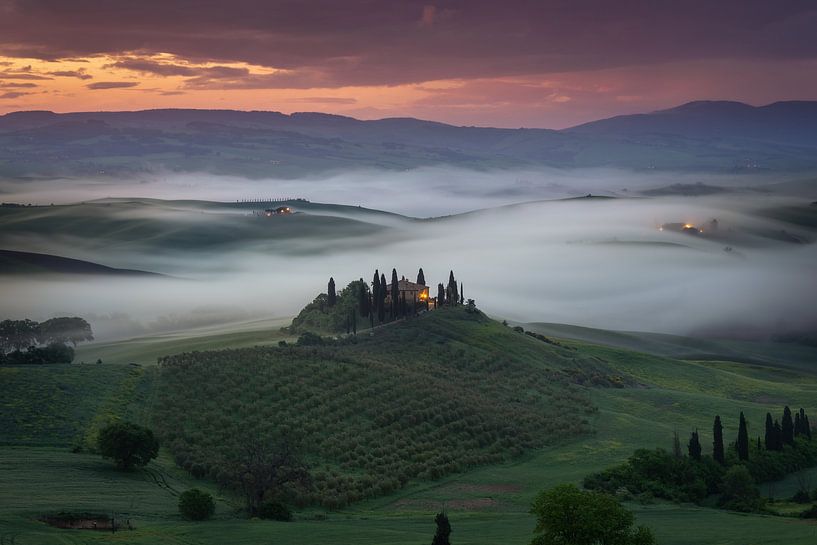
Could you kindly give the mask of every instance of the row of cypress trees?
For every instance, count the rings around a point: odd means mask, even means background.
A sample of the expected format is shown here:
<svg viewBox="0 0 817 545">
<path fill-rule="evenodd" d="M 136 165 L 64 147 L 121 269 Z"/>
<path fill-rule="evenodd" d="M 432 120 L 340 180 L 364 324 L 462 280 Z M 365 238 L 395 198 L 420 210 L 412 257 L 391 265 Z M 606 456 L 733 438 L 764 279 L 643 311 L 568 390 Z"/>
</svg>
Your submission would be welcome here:
<svg viewBox="0 0 817 545">
<path fill-rule="evenodd" d="M 777 420 L 773 420 L 771 413 L 767 413 L 766 417 L 764 446 L 767 451 L 781 451 L 785 445 L 794 445 L 795 437 L 804 437 L 811 440 L 811 427 L 807 415 L 802 407 L 792 419 L 792 412 L 787 405 L 783 410 L 782 424 Z M 743 412 L 740 412 L 738 434 L 735 446 L 739 460 L 744 461 L 749 459 L 749 438 L 747 422 Z M 713 459 L 722 465 L 726 465 L 722 423 L 719 415 L 714 418 L 713 429 Z M 702 450 L 698 430 L 692 432 L 688 445 L 689 457 L 700 461 Z M 676 454 L 678 454 L 680 447 L 676 436 Z M 758 449 L 762 448 L 759 435 L 757 441 Z"/>
<path fill-rule="evenodd" d="M 400 296 L 393 296 L 387 305 L 386 298 L 388 293 L 400 294 L 397 270 L 393 268 L 389 284 L 385 275 L 375 270 L 372 282 L 371 288 L 361 279 L 353 284 L 357 297 L 357 312 L 350 312 L 355 316 L 350 316 L 347 322 L 347 330 L 356 332 L 357 314 L 368 319 L 373 328 L 376 320 L 379 324 L 416 314 L 421 309 L 429 309 L 428 301 L 407 301 L 404 295 Z M 447 285 L 439 283 L 436 301 L 437 306 L 462 304 L 464 299 L 462 282 L 458 284 L 451 270 Z M 332 308 L 338 303 L 338 297 L 334 279 L 330 277 L 327 288 L 327 305 Z M 417 275 L 417 284 L 426 285 L 424 270 L 420 268 Z"/>
</svg>

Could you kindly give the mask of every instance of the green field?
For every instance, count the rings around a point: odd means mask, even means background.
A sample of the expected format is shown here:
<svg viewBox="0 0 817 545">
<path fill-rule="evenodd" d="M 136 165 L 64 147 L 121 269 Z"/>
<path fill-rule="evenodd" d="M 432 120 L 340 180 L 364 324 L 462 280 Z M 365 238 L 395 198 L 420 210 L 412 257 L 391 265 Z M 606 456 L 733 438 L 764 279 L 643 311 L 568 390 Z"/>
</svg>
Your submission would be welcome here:
<svg viewBox="0 0 817 545">
<path fill-rule="evenodd" d="M 561 482 L 578 482 L 587 474 L 623 460 L 636 448 L 670 447 L 673 430 L 683 435 L 699 427 L 705 454 L 710 451 L 712 416 L 721 414 L 726 442 L 735 439 L 738 411 L 746 412 L 752 438 L 761 430 L 765 411 L 779 412 L 784 404 L 817 411 L 817 380 L 807 365 L 810 348 L 784 344 L 782 353 L 797 353 L 778 362 L 762 362 L 778 345 L 729 344 L 729 352 L 716 353 L 717 343 L 706 346 L 707 359 L 679 359 L 582 341 L 561 339 L 566 348 L 550 345 L 491 323 L 478 327 L 440 312 L 385 328 L 370 340 L 339 348 L 349 360 L 370 358 L 370 365 L 418 366 L 417 372 L 434 373 L 437 366 L 456 366 L 456 350 L 463 350 L 463 360 L 488 361 L 501 350 L 510 360 L 552 371 L 566 366 L 562 356 L 596 364 L 592 371 L 628 376 L 629 388 L 581 387 L 588 403 L 599 410 L 587 417 L 590 433 L 527 449 L 519 456 L 454 472 L 437 479 L 413 478 L 398 491 L 360 501 L 334 512 L 315 507 L 296 512 L 295 522 L 283 523 L 242 519 L 236 512 L 238 502 L 226 492 L 218 492 L 211 480 L 196 480 L 175 465 L 168 449 L 144 471 L 121 474 L 93 454 L 68 452 L 76 437 L 85 438 L 97 423 L 116 416 L 145 421 L 155 414 L 156 394 L 171 395 L 174 382 L 164 382 L 158 368 L 121 365 L 132 360 L 150 361 L 155 351 L 218 348 L 257 342 L 236 332 L 234 338 L 201 332 L 186 339 L 182 334 L 165 345 L 135 340 L 83 348 L 84 358 L 103 353 L 105 364 L 0 369 L 5 393 L 1 413 L 4 446 L 0 447 L 0 534 L 3 543 L 48 545 L 67 543 L 170 543 L 203 544 L 240 543 L 413 544 L 431 541 L 434 512 L 447 508 L 453 527 L 452 541 L 459 544 L 528 543 L 534 523 L 527 511 L 532 497 L 541 489 Z M 692 506 L 679 506 L 659 502 L 651 505 L 630 504 L 640 522 L 652 527 L 660 544 L 807 544 L 817 540 L 817 525 L 794 518 L 737 514 Z M 137 530 L 115 534 L 53 529 L 35 520 L 38 515 L 63 509 L 115 512 L 132 519 Z M 175 507 L 177 492 L 191 486 L 207 487 L 219 495 L 216 519 L 202 524 L 180 520 Z M 405 350 L 384 351 L 384 344 L 398 336 L 426 347 L 416 352 Z M 796 490 L 797 480 L 792 476 L 774 485 L 774 495 L 782 499 Z M 441 360 L 428 353 L 442 346 L 453 347 Z M 335 363 L 314 361 L 315 369 Z M 194 391 L 207 377 L 199 374 Z M 225 378 L 215 372 L 213 385 Z M 248 350 L 249 354 L 277 349 Z"/>
</svg>

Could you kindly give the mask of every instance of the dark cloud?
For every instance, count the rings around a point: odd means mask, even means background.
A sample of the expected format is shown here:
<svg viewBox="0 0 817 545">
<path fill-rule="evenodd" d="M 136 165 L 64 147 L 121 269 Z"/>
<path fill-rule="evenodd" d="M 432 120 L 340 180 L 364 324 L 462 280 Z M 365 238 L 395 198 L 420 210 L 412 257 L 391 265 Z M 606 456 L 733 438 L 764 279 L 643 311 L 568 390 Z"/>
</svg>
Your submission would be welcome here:
<svg viewBox="0 0 817 545">
<path fill-rule="evenodd" d="M 353 98 L 343 97 L 299 97 L 288 101 L 296 103 L 315 104 L 356 104 L 357 100 Z"/>
<path fill-rule="evenodd" d="M 94 78 L 83 69 L 78 70 L 72 70 L 56 71 L 48 72 L 49 75 L 61 77 L 72 77 L 84 80 L 90 79 Z"/>
<path fill-rule="evenodd" d="M 28 94 L 30 93 L 14 91 L 9 91 L 11 92 L 6 92 L 2 94 L 0 94 L 0 99 L 14 99 Z"/>
<path fill-rule="evenodd" d="M 33 83 L 24 82 L 26 83 L 20 82 L 6 82 L 0 81 L 0 88 L 35 88 L 38 86 Z"/>
<path fill-rule="evenodd" d="M 140 84 L 137 82 L 96 82 L 86 85 L 88 89 L 96 90 L 109 89 L 126 88 L 130 88 L 138 86 Z"/>
<path fill-rule="evenodd" d="M 182 64 L 130 65 L 134 69 L 193 78 L 191 87 L 206 88 L 223 84 L 228 88 L 390 85 L 439 79 L 489 77 L 603 69 L 646 64 L 716 59 L 800 59 L 817 57 L 817 41 L 813 37 L 817 21 L 817 4 L 809 0 L 766 1 L 762 0 L 687 1 L 589 0 L 448 0 L 424 3 L 413 0 L 317 0 L 303 3 L 293 0 L 233 0 L 228 4 L 190 0 L 145 0 L 141 2 L 114 2 L 99 0 L 6 0 L 4 16 L 0 20 L 0 54 L 53 59 L 100 54 L 148 54 L 167 52 L 192 61 L 240 61 L 292 71 L 263 77 L 207 75 Z"/>
</svg>

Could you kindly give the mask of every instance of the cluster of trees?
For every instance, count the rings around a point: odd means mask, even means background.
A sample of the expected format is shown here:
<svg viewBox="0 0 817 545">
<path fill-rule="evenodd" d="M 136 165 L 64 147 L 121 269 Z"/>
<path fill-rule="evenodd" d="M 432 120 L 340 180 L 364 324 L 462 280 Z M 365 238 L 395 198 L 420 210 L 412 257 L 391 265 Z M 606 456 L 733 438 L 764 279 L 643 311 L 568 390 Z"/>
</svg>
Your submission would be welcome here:
<svg viewBox="0 0 817 545">
<path fill-rule="evenodd" d="M 279 435 L 291 437 L 310 464 L 311 486 L 293 491 L 293 501 L 337 508 L 353 502 L 393 492 L 413 479 L 431 480 L 476 466 L 501 462 L 550 441 L 589 431 L 586 415 L 590 405 L 586 392 L 547 372 L 542 372 L 540 353 L 508 354 L 499 347 L 468 346 L 467 320 L 478 321 L 495 334 L 498 342 L 515 342 L 517 334 L 481 316 L 463 313 L 431 313 L 426 320 L 409 320 L 396 327 L 385 327 L 379 335 L 330 344 L 232 350 L 175 355 L 160 360 L 152 416 L 162 440 L 182 468 L 240 490 L 244 485 L 233 461 L 244 448 L 244 433 L 266 441 Z M 446 331 L 459 331 L 458 342 L 447 342 Z M 255 495 L 252 509 L 259 509 L 260 496 Z"/>
<path fill-rule="evenodd" d="M 145 466 L 158 455 L 159 443 L 151 430 L 130 422 L 115 422 L 100 430 L 97 442 L 98 451 L 104 458 L 111 458 L 119 469 L 126 470 Z"/>
<path fill-rule="evenodd" d="M 74 347 L 81 342 L 93 340 L 91 326 L 81 317 L 56 317 L 40 323 L 29 319 L 17 320 L 3 320 L 0 324 L 0 364 L 26 364 L 71 363 L 74 357 Z"/>
<path fill-rule="evenodd" d="M 376 269 L 370 286 L 361 278 L 350 283 L 342 291 L 338 292 L 334 278 L 329 279 L 326 293 L 319 294 L 314 301 L 305 307 L 293 321 L 289 331 L 296 333 L 314 330 L 338 333 L 356 334 L 360 325 L 366 324 L 371 328 L 381 324 L 416 315 L 420 312 L 429 309 L 429 301 L 416 298 L 407 299 L 405 293 L 400 293 L 398 271 L 392 268 L 390 280 Z M 447 285 L 439 284 L 435 300 L 436 306 L 466 304 L 463 294 L 463 285 L 457 282 L 451 270 Z M 417 275 L 417 284 L 426 286 L 424 271 L 420 268 Z M 476 310 L 473 300 L 468 299 L 466 308 L 472 312 Z"/>
<path fill-rule="evenodd" d="M 672 453 L 661 449 L 651 450 L 639 449 L 622 465 L 588 476 L 584 482 L 585 488 L 646 498 L 657 497 L 680 502 L 702 502 L 708 495 L 719 494 L 719 505 L 728 509 L 743 511 L 763 511 L 765 503 L 758 491 L 756 484 L 782 478 L 788 474 L 817 464 L 817 443 L 811 442 L 811 431 L 805 411 L 801 408 L 795 419 L 787 406 L 783 411 L 782 426 L 767 413 L 765 443 L 759 436 L 753 441 L 749 439 L 748 425 L 744 414 L 740 412 L 737 439 L 726 449 L 724 444 L 722 423 L 719 415 L 714 418 L 712 451 L 711 455 L 704 455 L 698 431 L 693 431 L 687 443 L 686 455 L 682 450 L 678 434 L 674 435 Z"/>
</svg>

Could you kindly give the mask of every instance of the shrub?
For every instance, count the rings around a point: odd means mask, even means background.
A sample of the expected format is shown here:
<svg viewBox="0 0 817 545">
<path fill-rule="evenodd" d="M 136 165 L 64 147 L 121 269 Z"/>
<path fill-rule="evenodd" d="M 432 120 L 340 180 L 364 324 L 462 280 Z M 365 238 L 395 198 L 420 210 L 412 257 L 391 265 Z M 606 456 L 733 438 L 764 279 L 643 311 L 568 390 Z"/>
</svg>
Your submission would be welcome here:
<svg viewBox="0 0 817 545">
<path fill-rule="evenodd" d="M 727 470 L 722 483 L 722 493 L 719 503 L 723 508 L 743 512 L 756 512 L 763 511 L 765 506 L 765 502 L 761 497 L 754 480 L 746 467 L 741 465 L 736 465 Z"/>
<path fill-rule="evenodd" d="M 180 513 L 186 519 L 198 521 L 209 519 L 215 513 L 215 503 L 211 494 L 195 488 L 184 491 L 180 496 L 178 504 Z"/>
<path fill-rule="evenodd" d="M 129 469 L 133 467 L 144 466 L 158 455 L 159 444 L 151 430 L 129 422 L 118 422 L 107 426 L 100 431 L 98 438 L 98 449 L 103 457 L 112 458 L 119 469 Z"/>
<path fill-rule="evenodd" d="M 803 489 L 800 489 L 792 496 L 791 501 L 795 503 L 799 503 L 803 504 L 811 502 L 811 497 L 808 491 Z"/>
<path fill-rule="evenodd" d="M 800 513 L 799 517 L 805 519 L 817 519 L 817 503 Z"/>
<path fill-rule="evenodd" d="M 257 513 L 260 518 L 271 520 L 283 521 L 288 522 L 292 520 L 292 514 L 288 507 L 284 503 L 273 500 L 267 500 L 262 502 Z"/>
</svg>

